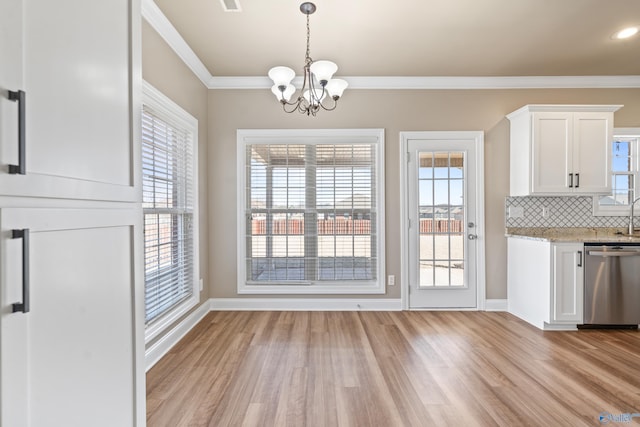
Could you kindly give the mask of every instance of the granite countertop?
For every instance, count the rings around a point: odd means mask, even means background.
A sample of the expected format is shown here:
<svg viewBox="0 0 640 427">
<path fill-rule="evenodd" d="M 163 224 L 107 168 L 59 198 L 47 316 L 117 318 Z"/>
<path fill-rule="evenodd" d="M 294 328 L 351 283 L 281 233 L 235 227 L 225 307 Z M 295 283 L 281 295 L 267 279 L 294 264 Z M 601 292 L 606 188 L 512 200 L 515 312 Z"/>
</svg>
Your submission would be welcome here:
<svg viewBox="0 0 640 427">
<path fill-rule="evenodd" d="M 545 228 L 541 227 L 531 228 L 524 228 L 510 227 L 506 229 L 505 237 L 511 237 L 554 242 L 593 242 L 597 243 L 602 242 L 640 242 L 640 232 L 636 232 L 633 236 L 629 236 L 626 229 L 616 228 Z"/>
</svg>

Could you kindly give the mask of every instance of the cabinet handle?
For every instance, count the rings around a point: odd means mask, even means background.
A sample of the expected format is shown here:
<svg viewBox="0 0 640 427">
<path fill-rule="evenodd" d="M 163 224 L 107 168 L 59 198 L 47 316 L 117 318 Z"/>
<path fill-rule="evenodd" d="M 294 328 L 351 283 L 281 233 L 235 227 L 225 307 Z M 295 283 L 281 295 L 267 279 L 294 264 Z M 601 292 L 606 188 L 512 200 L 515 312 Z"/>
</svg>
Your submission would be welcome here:
<svg viewBox="0 0 640 427">
<path fill-rule="evenodd" d="M 30 311 L 30 296 L 29 263 L 29 229 L 14 230 L 12 232 L 12 239 L 22 238 L 22 289 L 23 299 L 22 303 L 12 303 L 12 313 L 18 312 L 27 313 Z"/>
<path fill-rule="evenodd" d="M 582 251 L 578 251 L 578 262 L 577 266 L 580 267 L 582 267 L 583 261 L 583 253 Z"/>
<path fill-rule="evenodd" d="M 579 188 L 579 178 L 580 174 L 578 173 L 575 174 L 576 178 L 576 183 L 575 188 Z"/>
<path fill-rule="evenodd" d="M 26 116 L 26 95 L 24 91 L 19 90 L 17 91 L 8 91 L 8 99 L 12 101 L 17 101 L 19 105 L 18 106 L 18 165 L 9 165 L 9 174 L 17 174 L 26 175 L 26 122 L 25 124 Z"/>
<path fill-rule="evenodd" d="M 569 188 L 573 188 L 573 173 L 570 173 L 569 176 Z"/>
</svg>

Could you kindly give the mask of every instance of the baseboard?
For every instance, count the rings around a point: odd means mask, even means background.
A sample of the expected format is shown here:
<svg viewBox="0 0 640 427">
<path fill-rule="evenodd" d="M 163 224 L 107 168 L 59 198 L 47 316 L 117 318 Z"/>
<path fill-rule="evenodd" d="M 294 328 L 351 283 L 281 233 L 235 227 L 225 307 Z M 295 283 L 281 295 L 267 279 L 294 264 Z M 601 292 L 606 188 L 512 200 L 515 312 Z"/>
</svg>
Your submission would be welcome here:
<svg viewBox="0 0 640 427">
<path fill-rule="evenodd" d="M 485 311 L 507 311 L 508 306 L 507 303 L 507 299 L 488 299 L 486 300 L 485 301 Z"/>
<path fill-rule="evenodd" d="M 211 311 L 210 301 L 206 301 L 165 334 L 145 351 L 145 371 L 149 370 L 198 323 Z"/>
<path fill-rule="evenodd" d="M 361 298 L 339 298 L 335 299 L 325 298 L 319 298 L 315 299 L 309 298 L 215 298 L 210 300 L 212 311 L 323 311 L 401 311 L 401 299 L 379 299 L 373 298 L 369 299 Z"/>
</svg>

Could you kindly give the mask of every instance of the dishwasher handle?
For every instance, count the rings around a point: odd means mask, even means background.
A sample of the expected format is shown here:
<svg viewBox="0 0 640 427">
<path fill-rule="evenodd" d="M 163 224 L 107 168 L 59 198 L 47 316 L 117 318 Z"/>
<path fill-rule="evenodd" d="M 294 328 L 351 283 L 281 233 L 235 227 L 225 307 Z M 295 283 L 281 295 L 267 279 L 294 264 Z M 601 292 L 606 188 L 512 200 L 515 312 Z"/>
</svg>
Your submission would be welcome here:
<svg viewBox="0 0 640 427">
<path fill-rule="evenodd" d="M 588 251 L 588 255 L 592 256 L 611 257 L 623 257 L 636 256 L 640 256 L 640 251 L 639 251 L 633 250 L 635 251 Z"/>
</svg>

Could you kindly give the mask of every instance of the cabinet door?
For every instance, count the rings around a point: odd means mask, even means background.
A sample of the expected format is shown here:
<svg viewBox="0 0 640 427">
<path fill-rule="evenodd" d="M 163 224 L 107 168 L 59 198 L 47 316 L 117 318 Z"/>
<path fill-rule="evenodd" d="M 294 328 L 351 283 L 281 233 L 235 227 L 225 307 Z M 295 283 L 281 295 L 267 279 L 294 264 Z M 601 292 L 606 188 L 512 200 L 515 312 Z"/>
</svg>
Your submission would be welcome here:
<svg viewBox="0 0 640 427">
<path fill-rule="evenodd" d="M 572 134 L 571 129 L 572 113 L 558 112 L 542 112 L 533 114 L 532 138 L 533 142 L 532 147 L 533 152 L 532 161 L 532 192 L 545 194 L 566 193 L 571 191 L 569 174 L 572 170 L 572 148 L 571 144 Z"/>
<path fill-rule="evenodd" d="M 574 153 L 573 162 L 573 171 L 576 175 L 574 192 L 611 194 L 610 149 L 610 143 L 612 139 L 613 125 L 613 113 L 589 112 L 574 113 L 573 129 L 574 139 L 573 149 Z"/>
<path fill-rule="evenodd" d="M 137 201 L 134 185 L 137 175 L 135 164 L 137 153 L 133 143 L 139 118 L 138 106 L 131 100 L 136 98 L 139 67 L 135 66 L 139 52 L 134 29 L 139 25 L 139 7 L 136 0 L 89 1 L 85 0 L 2 0 L 2 15 L 8 9 L 17 20 L 6 28 L 13 34 L 9 37 L 0 36 L 4 49 L 0 50 L 0 86 L 1 90 L 0 133 L 0 195 L 11 195 L 79 199 Z M 9 165 L 18 165 L 18 103 L 8 100 L 7 90 L 22 90 L 26 93 L 25 112 L 25 158 L 26 174 L 9 174 Z"/>
<path fill-rule="evenodd" d="M 141 216 L 138 209 L 31 209 L 0 209 L 1 236 L 0 241 L 0 392 L 1 396 L 0 423 L 2 427 L 28 426 L 103 427 L 144 425 L 144 372 L 143 349 L 133 347 L 142 333 L 143 318 L 136 306 L 142 295 L 134 286 L 141 273 L 135 266 L 140 264 L 137 233 Z M 28 313 L 12 312 L 12 304 L 26 301 L 22 286 L 22 271 L 24 239 L 11 237 L 13 229 L 29 229 L 28 255 L 30 279 L 29 284 L 30 309 Z"/>
<path fill-rule="evenodd" d="M 583 244 L 571 244 L 554 244 L 553 248 L 552 299 L 551 304 L 552 322 L 556 322 L 583 323 L 583 294 L 584 290 L 583 275 Z"/>
</svg>

